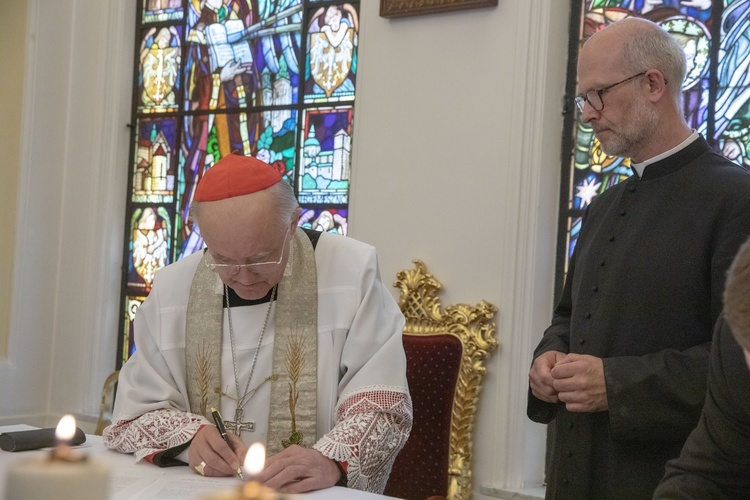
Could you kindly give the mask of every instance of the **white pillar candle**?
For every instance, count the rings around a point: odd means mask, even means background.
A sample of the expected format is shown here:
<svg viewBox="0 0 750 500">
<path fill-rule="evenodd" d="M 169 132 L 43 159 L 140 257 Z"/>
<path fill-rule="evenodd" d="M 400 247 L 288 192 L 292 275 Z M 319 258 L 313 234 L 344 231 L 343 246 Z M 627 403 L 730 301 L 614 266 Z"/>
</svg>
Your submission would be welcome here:
<svg viewBox="0 0 750 500">
<path fill-rule="evenodd" d="M 57 426 L 56 432 L 57 446 L 48 456 L 23 460 L 13 463 L 7 470 L 5 498 L 9 500 L 44 500 L 48 499 L 65 500 L 101 500 L 109 497 L 109 470 L 106 464 L 89 459 L 85 456 L 77 453 L 68 446 L 75 433 L 76 427 L 75 419 L 70 415 L 66 415 Z"/>
<path fill-rule="evenodd" d="M 109 470 L 105 464 L 93 460 L 67 461 L 45 457 L 38 457 L 13 463 L 8 469 L 7 473 L 5 498 L 9 500 L 44 500 L 48 499 L 63 500 L 102 500 L 109 497 Z"/>
</svg>

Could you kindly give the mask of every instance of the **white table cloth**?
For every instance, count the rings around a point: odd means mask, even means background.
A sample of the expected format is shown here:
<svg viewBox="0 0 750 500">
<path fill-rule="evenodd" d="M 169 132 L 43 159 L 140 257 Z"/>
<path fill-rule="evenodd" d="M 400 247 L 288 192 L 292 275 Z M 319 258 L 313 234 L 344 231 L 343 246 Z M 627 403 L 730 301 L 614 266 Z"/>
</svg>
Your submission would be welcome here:
<svg viewBox="0 0 750 500">
<path fill-rule="evenodd" d="M 146 462 L 134 463 L 133 456 L 120 454 L 106 449 L 103 445 L 99 436 L 87 435 L 85 444 L 75 448 L 89 456 L 91 460 L 100 460 L 108 463 L 111 471 L 109 500 L 198 500 L 209 493 L 239 488 L 241 482 L 238 477 L 218 478 L 200 477 L 185 467 L 160 468 Z M 390 497 L 338 487 L 334 487 L 325 490 L 301 495 L 305 500 L 381 500 Z M 17 452 L 8 452 L 0 450 L 0 500 L 13 500 L 5 498 L 5 485 L 7 472 L 13 462 L 49 454 L 49 450 L 40 450 Z M 0 433 L 35 429 L 26 425 L 0 426 Z"/>
</svg>

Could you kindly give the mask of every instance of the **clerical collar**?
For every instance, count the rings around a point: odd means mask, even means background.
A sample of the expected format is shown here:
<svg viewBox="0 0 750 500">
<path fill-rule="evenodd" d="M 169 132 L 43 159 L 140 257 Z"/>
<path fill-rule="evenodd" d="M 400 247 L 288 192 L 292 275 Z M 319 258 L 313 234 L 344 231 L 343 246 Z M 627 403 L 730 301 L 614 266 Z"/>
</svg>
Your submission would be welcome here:
<svg viewBox="0 0 750 500">
<path fill-rule="evenodd" d="M 641 178 L 646 167 L 651 164 L 655 163 L 674 154 L 683 149 L 696 140 L 699 136 L 698 132 L 694 129 L 690 135 L 682 142 L 673 148 L 658 155 L 639 163 L 631 163 L 631 168 L 635 171 L 639 178 Z"/>
</svg>

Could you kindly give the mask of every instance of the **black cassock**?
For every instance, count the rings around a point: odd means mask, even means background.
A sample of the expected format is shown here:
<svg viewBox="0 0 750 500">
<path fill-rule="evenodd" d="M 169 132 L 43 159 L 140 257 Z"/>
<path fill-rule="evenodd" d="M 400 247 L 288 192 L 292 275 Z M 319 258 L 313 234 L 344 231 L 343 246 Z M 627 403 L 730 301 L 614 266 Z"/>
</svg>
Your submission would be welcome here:
<svg viewBox="0 0 750 500">
<path fill-rule="evenodd" d="M 533 421 L 554 424 L 556 439 L 546 497 L 566 499 L 587 498 L 627 499 L 650 498 L 663 473 L 666 460 L 677 457 L 688 434 L 697 424 L 705 395 L 709 351 L 713 328 L 721 310 L 725 274 L 738 248 L 750 234 L 750 173 L 713 152 L 702 136 L 676 154 L 645 167 L 642 179 L 634 176 L 599 195 L 587 209 L 561 300 L 534 356 L 550 350 L 587 354 L 603 358 L 609 411 L 594 413 L 570 413 L 563 404 L 547 404 L 529 394 L 527 413 Z"/>
</svg>

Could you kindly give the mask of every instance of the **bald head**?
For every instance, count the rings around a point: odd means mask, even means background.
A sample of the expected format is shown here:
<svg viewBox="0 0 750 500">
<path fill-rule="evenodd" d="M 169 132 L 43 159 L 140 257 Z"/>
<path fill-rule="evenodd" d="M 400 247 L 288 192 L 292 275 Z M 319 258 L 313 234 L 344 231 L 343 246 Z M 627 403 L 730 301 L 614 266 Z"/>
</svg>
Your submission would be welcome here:
<svg viewBox="0 0 750 500">
<path fill-rule="evenodd" d="M 589 38 L 581 48 L 578 60 L 578 94 L 588 104 L 582 106 L 580 119 L 585 123 L 590 123 L 603 151 L 609 155 L 629 157 L 636 163 L 643 162 L 675 147 L 690 136 L 691 130 L 685 121 L 682 111 L 681 85 L 685 72 L 685 57 L 681 46 L 664 30 L 654 23 L 642 19 L 628 18 L 609 25 Z"/>
<path fill-rule="evenodd" d="M 596 58 L 608 59 L 615 65 L 620 67 L 625 73 L 634 74 L 651 69 L 660 70 L 668 84 L 667 88 L 677 109 L 681 111 L 681 87 L 686 71 L 686 62 L 684 52 L 681 46 L 670 34 L 653 22 L 640 18 L 626 18 L 607 26 L 587 39 L 581 50 L 581 55 L 592 53 Z"/>
</svg>

